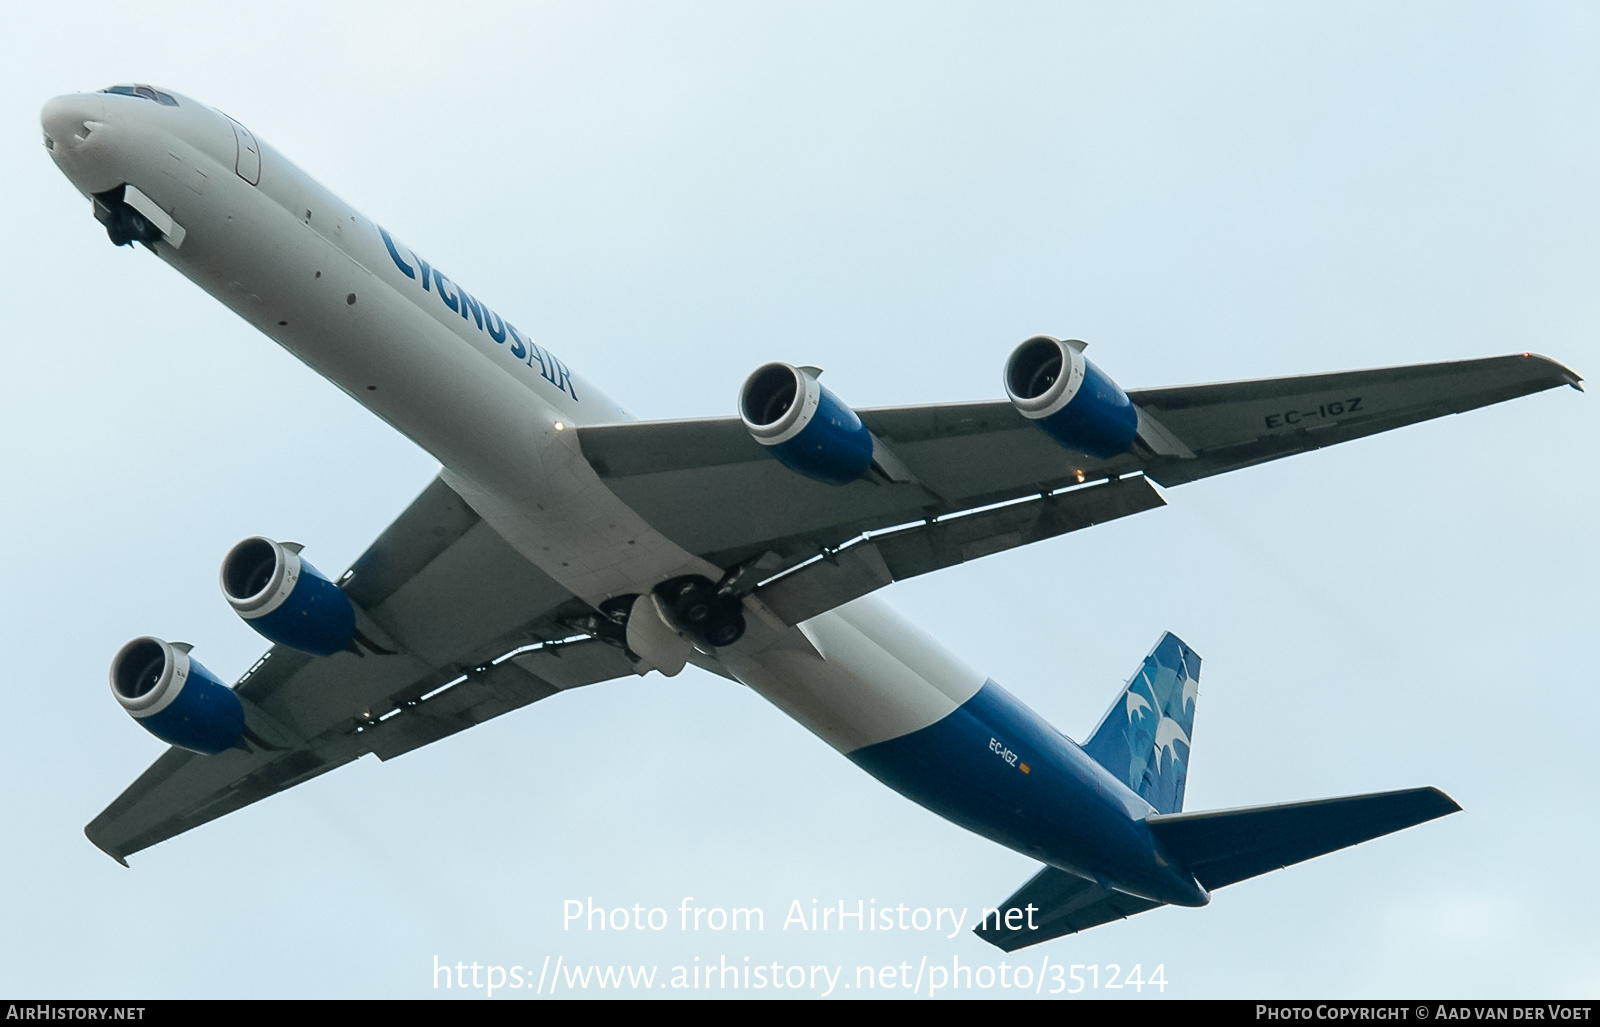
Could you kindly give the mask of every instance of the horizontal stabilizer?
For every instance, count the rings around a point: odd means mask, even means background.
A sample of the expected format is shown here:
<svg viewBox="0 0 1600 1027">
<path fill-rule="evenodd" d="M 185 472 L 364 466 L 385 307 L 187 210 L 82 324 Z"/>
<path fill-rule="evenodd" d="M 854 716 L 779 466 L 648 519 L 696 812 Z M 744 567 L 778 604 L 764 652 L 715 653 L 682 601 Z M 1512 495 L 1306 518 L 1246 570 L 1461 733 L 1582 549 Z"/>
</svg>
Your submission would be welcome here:
<svg viewBox="0 0 1600 1027">
<path fill-rule="evenodd" d="M 1083 930 L 1155 908 L 1162 903 L 1122 893 L 1047 865 L 996 910 L 987 910 L 985 918 L 973 932 L 982 939 L 1008 952 Z"/>
<path fill-rule="evenodd" d="M 1168 853 L 1189 869 L 1204 888 L 1212 890 L 1459 811 L 1461 807 L 1436 787 L 1228 810 L 1150 816 L 1147 824 Z"/>
</svg>

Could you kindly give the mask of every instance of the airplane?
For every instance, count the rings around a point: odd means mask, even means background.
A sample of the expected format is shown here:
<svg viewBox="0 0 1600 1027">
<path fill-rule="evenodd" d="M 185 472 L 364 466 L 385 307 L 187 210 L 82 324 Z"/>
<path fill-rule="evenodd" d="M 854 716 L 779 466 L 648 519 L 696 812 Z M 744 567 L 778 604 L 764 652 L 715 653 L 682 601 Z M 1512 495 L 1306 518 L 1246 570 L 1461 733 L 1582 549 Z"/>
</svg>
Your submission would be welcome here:
<svg viewBox="0 0 1600 1027">
<path fill-rule="evenodd" d="M 1127 391 L 1085 356 L 1085 342 L 1039 334 L 1020 343 L 1001 366 L 1004 399 L 855 410 L 821 383 L 818 367 L 768 361 L 743 381 L 733 415 L 639 422 L 566 363 L 391 232 L 340 200 L 231 117 L 171 90 L 128 84 L 52 98 L 41 111 L 45 147 L 116 245 L 146 248 L 440 461 L 440 473 L 350 567 L 334 579 L 310 564 L 300 544 L 254 535 L 229 550 L 219 572 L 224 599 L 272 645 L 230 688 L 184 644 L 144 635 L 116 653 L 108 675 L 114 700 L 168 749 L 84 830 L 90 842 L 127 867 L 127 856 L 368 755 L 388 760 L 562 691 L 655 670 L 672 677 L 691 664 L 751 688 L 891 789 L 960 826 L 1039 861 L 1042 868 L 977 927 L 979 937 L 1009 952 L 1164 905 L 1205 906 L 1216 889 L 1460 810 L 1443 791 L 1421 788 L 1228 810 L 1183 811 L 1201 658 L 1174 634 L 1164 634 L 1081 746 L 891 609 L 876 593 L 892 583 L 1165 505 L 1164 488 L 1583 380 L 1558 362 L 1531 353 L 1388 368 Z"/>
</svg>

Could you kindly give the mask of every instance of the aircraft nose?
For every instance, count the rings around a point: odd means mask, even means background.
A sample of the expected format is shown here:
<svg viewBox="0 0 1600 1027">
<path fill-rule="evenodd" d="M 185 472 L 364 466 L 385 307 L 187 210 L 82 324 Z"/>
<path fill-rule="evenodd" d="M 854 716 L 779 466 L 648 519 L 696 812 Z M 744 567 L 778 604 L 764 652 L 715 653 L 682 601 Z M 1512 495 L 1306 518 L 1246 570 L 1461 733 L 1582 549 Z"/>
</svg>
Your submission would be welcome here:
<svg viewBox="0 0 1600 1027">
<path fill-rule="evenodd" d="M 96 94 L 75 93 L 56 97 L 45 103 L 41 113 L 41 122 L 47 148 L 53 151 L 72 149 L 86 141 L 92 133 L 92 124 L 103 121 L 104 114 L 104 100 Z"/>
</svg>

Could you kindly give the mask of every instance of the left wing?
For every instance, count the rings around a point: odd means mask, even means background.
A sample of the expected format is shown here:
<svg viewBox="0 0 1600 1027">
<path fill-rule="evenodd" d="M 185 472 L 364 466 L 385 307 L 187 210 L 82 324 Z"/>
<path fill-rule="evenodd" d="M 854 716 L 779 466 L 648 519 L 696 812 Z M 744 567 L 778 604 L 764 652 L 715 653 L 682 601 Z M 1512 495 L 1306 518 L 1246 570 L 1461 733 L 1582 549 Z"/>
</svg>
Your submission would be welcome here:
<svg viewBox="0 0 1600 1027">
<path fill-rule="evenodd" d="M 441 480 L 437 478 L 353 565 L 340 584 L 358 610 L 364 634 L 392 653 L 314 657 L 274 645 L 235 686 L 256 744 L 207 757 L 174 747 L 166 752 L 85 829 L 90 841 L 120 862 L 135 852 L 371 753 L 386 760 L 562 690 L 630 674 L 636 670 L 623 651 L 567 624 L 590 609 L 513 550 Z"/>
<path fill-rule="evenodd" d="M 1169 486 L 1564 385 L 1581 387 L 1578 375 L 1546 357 L 1518 355 L 1390 368 L 1128 392 L 1139 413 L 1140 442 L 1129 452 L 1102 460 L 1063 449 L 1003 400 L 859 410 L 861 421 L 907 472 L 895 480 L 826 485 L 794 473 L 764 452 L 737 417 L 629 423 L 578 428 L 583 453 L 608 486 L 653 526 L 686 549 L 728 570 L 736 591 L 754 592 L 791 624 L 895 580 L 1165 504 L 1149 481 Z"/>
</svg>

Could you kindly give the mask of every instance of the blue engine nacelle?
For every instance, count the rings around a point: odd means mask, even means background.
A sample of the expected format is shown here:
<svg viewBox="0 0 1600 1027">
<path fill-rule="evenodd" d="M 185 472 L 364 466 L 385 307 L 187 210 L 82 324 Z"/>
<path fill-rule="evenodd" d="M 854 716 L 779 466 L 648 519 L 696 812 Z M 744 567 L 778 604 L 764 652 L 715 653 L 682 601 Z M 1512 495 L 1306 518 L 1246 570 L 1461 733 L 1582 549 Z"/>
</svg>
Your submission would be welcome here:
<svg viewBox="0 0 1600 1027">
<path fill-rule="evenodd" d="M 738 404 L 743 423 L 752 436 L 783 464 L 803 475 L 828 484 L 841 485 L 866 477 L 873 464 L 873 437 L 857 415 L 818 381 L 813 369 L 801 369 L 786 363 L 774 362 L 758 367 L 741 386 Z"/>
<path fill-rule="evenodd" d="M 232 607 L 253 628 L 269 640 L 316 656 L 327 656 L 351 648 L 356 634 L 355 609 L 342 591 L 301 557 L 298 543 L 281 543 L 259 536 L 240 541 L 225 557 L 220 574 L 222 591 Z"/>
<path fill-rule="evenodd" d="M 214 755 L 237 745 L 245 733 L 244 709 L 237 695 L 189 655 L 189 647 L 146 636 L 129 641 L 114 657 L 110 672 L 111 691 L 119 704 L 139 723 L 157 737 L 170 744 L 199 753 Z"/>
<path fill-rule="evenodd" d="M 1064 447 L 1102 460 L 1130 450 L 1138 431 L 1138 413 L 1125 392 L 1082 354 L 1084 343 L 1076 340 L 1061 341 L 1049 336 L 1035 336 L 1018 345 L 1005 364 L 1004 379 L 1007 394 L 1016 409 Z"/>
</svg>

